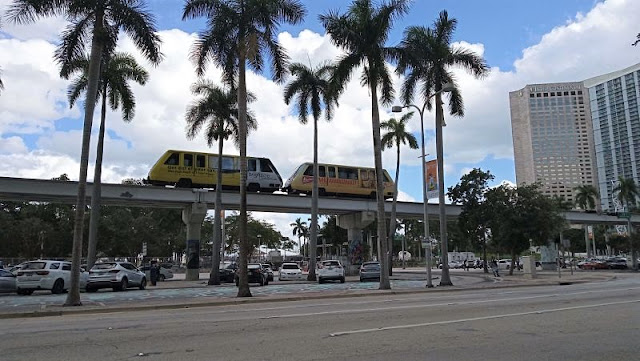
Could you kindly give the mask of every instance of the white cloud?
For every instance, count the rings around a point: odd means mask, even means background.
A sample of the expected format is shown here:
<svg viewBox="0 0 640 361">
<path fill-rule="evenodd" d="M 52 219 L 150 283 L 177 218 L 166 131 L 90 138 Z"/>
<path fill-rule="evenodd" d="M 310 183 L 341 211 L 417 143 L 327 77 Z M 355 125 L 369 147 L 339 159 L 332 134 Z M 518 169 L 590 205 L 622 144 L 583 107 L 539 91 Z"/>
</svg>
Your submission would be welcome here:
<svg viewBox="0 0 640 361">
<path fill-rule="evenodd" d="M 6 20 L 3 16 L 2 27 L 0 30 L 0 36 L 3 32 L 10 37 L 22 40 L 35 39 L 42 39 L 48 41 L 56 41 L 58 38 L 58 34 L 64 29 L 67 24 L 66 20 L 62 17 L 56 16 L 57 17 L 41 18 L 34 22 L 29 24 L 16 24 L 12 21 Z M 14 0 L 0 0 L 0 14 L 5 14 Z"/>
</svg>

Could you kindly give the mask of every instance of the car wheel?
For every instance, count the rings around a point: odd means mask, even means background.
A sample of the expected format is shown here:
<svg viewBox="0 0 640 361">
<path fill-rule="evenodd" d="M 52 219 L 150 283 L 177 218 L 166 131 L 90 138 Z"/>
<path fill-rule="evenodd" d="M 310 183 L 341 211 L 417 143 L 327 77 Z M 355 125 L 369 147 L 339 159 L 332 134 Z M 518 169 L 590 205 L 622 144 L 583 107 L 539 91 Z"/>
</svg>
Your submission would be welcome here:
<svg viewBox="0 0 640 361">
<path fill-rule="evenodd" d="M 235 283 L 236 287 L 240 286 L 239 285 L 239 280 L 237 279 L 236 278 Z"/>
<path fill-rule="evenodd" d="M 146 287 L 146 282 L 147 284 L 146 278 L 143 277 L 140 284 L 139 288 L 140 290 L 144 290 Z"/>
<path fill-rule="evenodd" d="M 345 277 L 341 277 L 340 279 L 340 283 L 345 283 Z"/>
<path fill-rule="evenodd" d="M 98 289 L 94 287 L 90 287 L 88 285 L 85 289 L 86 292 L 89 293 L 93 293 L 97 292 Z"/>
<path fill-rule="evenodd" d="M 128 280 L 125 278 L 123 278 L 120 283 L 116 288 L 115 290 L 120 291 L 126 291 L 128 287 Z"/>
<path fill-rule="evenodd" d="M 18 288 L 17 290 L 17 294 L 20 295 L 31 295 L 34 291 L 35 290 L 27 289 L 22 289 Z"/>
<path fill-rule="evenodd" d="M 265 279 L 263 276 L 260 280 L 260 281 L 259 285 L 262 286 L 266 285 L 265 284 Z"/>
<path fill-rule="evenodd" d="M 320 284 L 324 283 L 324 280 L 320 277 L 318 277 L 318 283 Z"/>
<path fill-rule="evenodd" d="M 158 277 L 158 281 L 163 282 L 165 281 L 165 276 L 162 274 L 161 273 Z"/>
<path fill-rule="evenodd" d="M 51 293 L 54 294 L 60 294 L 64 292 L 64 281 L 61 279 L 57 279 L 54 283 L 53 288 L 52 286 Z"/>
<path fill-rule="evenodd" d="M 360 277 L 360 282 L 364 282 L 365 281 L 361 278 Z"/>
</svg>

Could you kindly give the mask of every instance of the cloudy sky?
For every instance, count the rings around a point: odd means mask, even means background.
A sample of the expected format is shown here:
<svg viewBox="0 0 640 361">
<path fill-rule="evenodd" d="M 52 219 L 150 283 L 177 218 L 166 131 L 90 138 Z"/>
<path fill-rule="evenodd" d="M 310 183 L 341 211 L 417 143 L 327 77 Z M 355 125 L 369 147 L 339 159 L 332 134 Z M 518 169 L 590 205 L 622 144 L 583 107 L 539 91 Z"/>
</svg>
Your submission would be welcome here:
<svg viewBox="0 0 640 361">
<path fill-rule="evenodd" d="M 455 184 L 463 173 L 476 166 L 496 174 L 496 183 L 515 180 L 508 98 L 508 93 L 531 83 L 577 81 L 630 66 L 640 61 L 640 49 L 630 45 L 640 31 L 640 0 L 550 0 L 528 1 L 496 0 L 481 2 L 475 0 L 439 1 L 415 0 L 408 15 L 396 23 L 389 39 L 389 45 L 397 44 L 408 25 L 430 25 L 443 8 L 459 21 L 454 41 L 483 55 L 491 68 L 490 76 L 477 81 L 464 72 L 457 73 L 466 109 L 465 118 L 448 119 L 444 137 L 447 186 Z M 59 68 L 51 59 L 59 34 L 66 24 L 63 18 L 42 19 L 30 25 L 15 25 L 3 17 L 0 32 L 0 67 L 5 88 L 0 95 L 0 176 L 48 179 L 66 173 L 74 180 L 78 178 L 82 123 L 80 107 L 70 109 L 66 95 L 68 82 L 58 77 Z M 197 33 L 206 26 L 203 20 L 181 21 L 183 0 L 148 0 L 149 7 L 156 17 L 165 60 L 153 68 L 142 59 L 129 39 L 121 36 L 119 50 L 133 53 L 151 74 L 145 87 L 133 86 L 137 102 L 135 118 L 129 123 L 123 122 L 119 112 L 108 112 L 102 181 L 118 183 L 124 178 L 146 176 L 150 167 L 167 148 L 209 151 L 203 136 L 188 141 L 185 136 L 184 110 L 193 98 L 188 88 L 196 79 L 193 65 L 187 57 Z M 284 177 L 288 177 L 300 163 L 312 160 L 312 124 L 301 125 L 292 107 L 287 106 L 282 99 L 282 85 L 272 82 L 269 74 L 249 73 L 248 86 L 259 98 L 251 105 L 260 126 L 248 139 L 248 154 L 269 157 Z M 373 166 L 369 93 L 357 80 L 349 85 L 331 122 L 321 121 L 319 137 L 319 162 Z M 293 61 L 314 64 L 335 58 L 341 52 L 331 42 L 318 21 L 318 15 L 330 10 L 345 10 L 349 2 L 336 0 L 305 0 L 308 12 L 304 22 L 296 26 L 283 26 L 278 37 Z M 421 199 L 419 151 L 402 148 L 399 186 L 402 200 Z M 289 224 L 297 215 L 255 214 L 276 224 L 284 235 L 291 235 Z M 427 153 L 435 155 L 434 114 L 425 114 Z M 384 166 L 392 175 L 395 170 L 395 151 L 386 151 L 383 156 Z M 206 78 L 220 82 L 219 71 L 210 65 Z M 408 125 L 418 138 L 420 124 L 417 116 Z M 239 154 L 229 141 L 225 146 L 225 154 Z M 383 120 L 396 116 L 383 106 L 381 113 Z M 0 0 L 0 17 L 12 1 Z M 94 136 L 99 122 L 94 120 Z"/>
</svg>

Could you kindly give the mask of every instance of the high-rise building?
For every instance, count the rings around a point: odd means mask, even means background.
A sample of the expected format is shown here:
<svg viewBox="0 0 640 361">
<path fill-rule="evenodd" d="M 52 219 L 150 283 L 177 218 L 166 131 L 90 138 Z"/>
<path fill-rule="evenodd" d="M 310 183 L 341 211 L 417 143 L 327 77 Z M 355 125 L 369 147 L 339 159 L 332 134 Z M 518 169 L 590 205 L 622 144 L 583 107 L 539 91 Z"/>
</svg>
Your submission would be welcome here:
<svg viewBox="0 0 640 361">
<path fill-rule="evenodd" d="M 531 184 L 535 182 L 541 183 L 543 193 L 549 196 L 559 196 L 570 202 L 574 203 L 575 187 L 583 185 L 596 185 L 597 179 L 589 99 L 588 92 L 581 81 L 567 83 L 533 84 L 509 93 L 517 184 Z"/>
<path fill-rule="evenodd" d="M 631 178 L 640 186 L 640 123 L 638 98 L 640 91 L 640 63 L 624 69 L 585 80 L 584 85 L 588 88 L 593 128 L 598 179 L 597 186 L 599 190 L 602 209 L 606 211 L 620 211 L 623 207 L 617 200 L 613 190 L 617 184 L 619 177 Z"/>
</svg>

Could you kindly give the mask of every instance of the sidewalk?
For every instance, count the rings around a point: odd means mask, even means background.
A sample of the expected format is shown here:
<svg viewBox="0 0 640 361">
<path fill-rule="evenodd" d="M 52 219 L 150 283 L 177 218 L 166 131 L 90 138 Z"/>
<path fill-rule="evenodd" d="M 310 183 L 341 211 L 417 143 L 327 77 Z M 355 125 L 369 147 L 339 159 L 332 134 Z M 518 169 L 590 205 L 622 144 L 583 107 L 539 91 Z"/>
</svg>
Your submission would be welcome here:
<svg viewBox="0 0 640 361">
<path fill-rule="evenodd" d="M 232 305 L 250 303 L 275 302 L 397 294 L 410 294 L 430 292 L 452 292 L 464 290 L 567 284 L 591 282 L 601 282 L 613 279 L 622 274 L 617 272 L 585 271 L 577 271 L 572 275 L 564 270 L 559 279 L 557 272 L 545 271 L 538 271 L 538 277 L 534 279 L 524 276 L 521 271 L 511 276 L 505 274 L 498 278 L 485 274 L 480 270 L 452 270 L 450 274 L 454 285 L 450 287 L 438 287 L 440 280 L 440 270 L 433 270 L 433 280 L 434 288 L 426 288 L 426 272 L 424 268 L 393 269 L 392 290 L 377 290 L 378 282 L 359 283 L 357 276 L 347 277 L 346 284 L 330 283 L 319 285 L 315 282 L 302 281 L 292 282 L 271 282 L 266 287 L 251 287 L 252 298 L 236 298 L 237 289 L 232 282 L 218 286 L 207 286 L 208 274 L 201 274 L 201 279 L 196 281 L 187 281 L 176 278 L 150 286 L 145 291 L 133 290 L 122 292 L 114 292 L 106 290 L 91 294 L 81 293 L 82 307 L 62 307 L 67 295 L 53 295 L 42 293 L 30 296 L 4 295 L 0 297 L 0 319 L 12 318 L 55 316 L 74 314 L 101 313 Z"/>
</svg>

